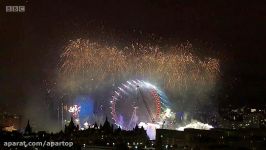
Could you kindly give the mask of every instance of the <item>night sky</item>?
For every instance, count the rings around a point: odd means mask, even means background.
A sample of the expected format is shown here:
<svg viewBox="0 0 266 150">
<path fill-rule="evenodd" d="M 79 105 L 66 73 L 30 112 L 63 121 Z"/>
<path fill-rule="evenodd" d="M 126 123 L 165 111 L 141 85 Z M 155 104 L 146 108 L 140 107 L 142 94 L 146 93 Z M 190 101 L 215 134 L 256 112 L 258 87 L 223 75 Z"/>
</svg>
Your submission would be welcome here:
<svg viewBox="0 0 266 150">
<path fill-rule="evenodd" d="M 1 0 L 0 5 L 0 105 L 0 110 L 18 113 L 24 112 L 23 106 L 43 94 L 43 81 L 52 78 L 57 64 L 60 52 L 67 42 L 72 39 L 90 37 L 99 31 L 104 31 L 113 33 L 118 39 L 129 40 L 139 37 L 133 33 L 137 31 L 147 35 L 153 34 L 164 39 L 169 39 L 180 42 L 189 41 L 196 47 L 213 51 L 222 56 L 221 65 L 222 83 L 223 87 L 220 91 L 219 102 L 221 105 L 231 103 L 237 106 L 248 104 L 255 105 L 265 104 L 266 78 L 265 56 L 266 14 L 265 4 L 259 2 L 245 1 L 233 1 L 229 2 L 223 1 L 205 0 L 204 2 L 196 0 L 86 0 L 78 2 L 61 0 L 45 0 L 41 1 L 27 0 Z M 21 5 L 26 5 L 26 13 L 5 13 L 5 5 Z"/>
</svg>

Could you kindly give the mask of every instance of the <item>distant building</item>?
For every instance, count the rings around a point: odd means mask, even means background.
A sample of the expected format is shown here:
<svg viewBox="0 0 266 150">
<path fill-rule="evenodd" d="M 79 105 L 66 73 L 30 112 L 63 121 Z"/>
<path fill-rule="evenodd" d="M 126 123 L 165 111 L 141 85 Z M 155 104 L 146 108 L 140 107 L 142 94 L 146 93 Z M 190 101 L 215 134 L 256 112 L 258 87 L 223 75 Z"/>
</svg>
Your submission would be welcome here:
<svg viewBox="0 0 266 150">
<path fill-rule="evenodd" d="M 237 130 L 225 129 L 200 130 L 192 129 L 186 129 L 183 131 L 169 130 L 161 129 L 157 129 L 156 133 L 156 144 L 157 149 L 214 149 L 261 149 L 265 148 L 266 144 L 266 129 L 241 129 Z"/>
<path fill-rule="evenodd" d="M 25 128 L 24 134 L 27 135 L 31 135 L 32 133 L 32 127 L 30 126 L 29 119 Z"/>
<path fill-rule="evenodd" d="M 74 124 L 73 118 L 71 116 L 71 120 L 69 124 L 67 125 L 65 125 L 65 134 L 69 134 L 68 135 L 72 134 L 77 131 L 79 130 L 79 126 Z"/>
<path fill-rule="evenodd" d="M 91 149 L 95 148 L 99 149 L 103 147 L 108 147 L 126 150 L 126 149 L 131 148 L 143 148 L 148 145 L 149 141 L 149 139 L 144 128 L 139 128 L 136 124 L 136 127 L 131 131 L 120 130 L 122 129 L 120 128 L 114 129 L 113 125 L 111 125 L 107 119 L 107 117 L 104 123 L 105 124 L 98 126 L 95 122 L 95 125 L 91 128 L 89 128 L 85 130 L 80 130 L 74 133 L 72 137 L 74 142 L 74 143 L 78 143 L 78 144 L 83 146 L 83 149 Z"/>
<path fill-rule="evenodd" d="M 246 128 L 266 128 L 266 108 L 263 107 L 259 108 L 247 107 L 248 106 L 240 108 L 233 109 L 229 109 L 223 110 L 222 114 L 224 114 L 223 122 L 220 122 L 220 127 L 225 128 L 237 129 Z"/>
</svg>

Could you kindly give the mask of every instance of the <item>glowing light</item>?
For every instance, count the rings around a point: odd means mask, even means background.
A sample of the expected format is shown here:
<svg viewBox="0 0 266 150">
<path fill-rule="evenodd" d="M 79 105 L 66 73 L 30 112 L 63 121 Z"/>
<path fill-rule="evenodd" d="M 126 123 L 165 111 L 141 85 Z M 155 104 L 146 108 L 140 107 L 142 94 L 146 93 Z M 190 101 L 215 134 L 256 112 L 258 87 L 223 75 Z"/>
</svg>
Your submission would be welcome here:
<svg viewBox="0 0 266 150">
<path fill-rule="evenodd" d="M 78 118 L 74 120 L 76 124 L 80 124 L 78 123 L 80 122 Z"/>
<path fill-rule="evenodd" d="M 196 129 L 205 130 L 209 130 L 213 128 L 214 127 L 208 124 L 205 124 L 198 121 L 194 121 L 196 120 L 193 121 L 190 123 L 182 127 L 177 128 L 177 130 L 182 131 L 184 131 L 184 129 L 189 128 Z"/>
<path fill-rule="evenodd" d="M 140 122 L 138 126 L 139 128 L 143 127 L 146 131 L 147 135 L 148 135 L 150 140 L 155 140 L 156 136 L 156 129 L 159 129 L 160 127 L 160 125 L 159 124 L 149 123 Z"/>
<path fill-rule="evenodd" d="M 12 126 L 4 127 L 3 130 L 4 131 L 10 132 L 18 130 L 13 126 L 12 124 Z"/>
<path fill-rule="evenodd" d="M 256 112 L 256 109 L 251 109 L 251 112 Z"/>
<path fill-rule="evenodd" d="M 165 112 L 165 116 L 168 117 L 172 116 L 171 115 L 171 109 L 167 108 Z"/>
<path fill-rule="evenodd" d="M 78 117 L 80 110 L 81 107 L 77 105 L 73 105 L 72 107 L 71 105 L 68 111 L 73 114 L 74 117 Z"/>
<path fill-rule="evenodd" d="M 87 129 L 89 128 L 89 125 L 87 121 L 84 123 L 84 128 Z"/>
</svg>

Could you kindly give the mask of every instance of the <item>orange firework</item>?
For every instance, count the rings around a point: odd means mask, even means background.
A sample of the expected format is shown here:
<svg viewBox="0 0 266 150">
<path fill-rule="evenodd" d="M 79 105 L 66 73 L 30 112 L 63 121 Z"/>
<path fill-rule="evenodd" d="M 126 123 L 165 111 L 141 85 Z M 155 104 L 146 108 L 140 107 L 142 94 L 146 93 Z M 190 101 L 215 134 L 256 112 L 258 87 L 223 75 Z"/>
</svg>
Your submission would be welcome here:
<svg viewBox="0 0 266 150">
<path fill-rule="evenodd" d="M 61 58 L 59 64 L 60 67 L 59 72 L 59 80 L 62 89 L 74 92 L 85 90 L 91 92 L 103 88 L 107 85 L 114 85 L 130 79 L 141 78 L 157 84 L 162 87 L 167 91 L 172 92 L 184 92 L 191 89 L 195 89 L 195 92 L 205 92 L 207 93 L 214 87 L 219 76 L 219 69 L 220 67 L 219 60 L 214 58 L 207 58 L 201 59 L 191 53 L 193 49 L 192 45 L 189 43 L 164 49 L 157 46 L 153 46 L 149 44 L 145 45 L 135 43 L 124 48 L 112 47 L 83 39 L 78 39 L 70 42 L 61 55 Z"/>
</svg>

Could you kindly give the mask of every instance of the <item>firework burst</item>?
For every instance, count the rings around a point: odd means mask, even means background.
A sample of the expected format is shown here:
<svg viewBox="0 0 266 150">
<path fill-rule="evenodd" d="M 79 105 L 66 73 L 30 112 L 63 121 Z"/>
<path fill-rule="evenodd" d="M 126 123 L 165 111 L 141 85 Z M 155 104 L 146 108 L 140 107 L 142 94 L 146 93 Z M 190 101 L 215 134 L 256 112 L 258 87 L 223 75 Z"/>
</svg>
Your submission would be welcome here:
<svg viewBox="0 0 266 150">
<path fill-rule="evenodd" d="M 219 60 L 212 58 L 205 58 L 201 59 L 191 53 L 193 49 L 192 45 L 188 43 L 181 45 L 168 48 L 162 48 L 148 44 L 145 45 L 137 43 L 133 43 L 132 45 L 122 48 L 113 47 L 93 42 L 89 40 L 79 39 L 71 42 L 66 46 L 61 56 L 59 64 L 59 75 L 60 87 L 67 91 L 76 92 L 86 91 L 87 92 L 94 92 L 95 90 L 118 85 L 128 80 L 137 78 L 145 80 L 155 84 L 162 88 L 168 93 L 173 95 L 177 94 L 185 96 L 189 90 L 194 96 L 198 96 L 200 92 L 207 94 L 214 88 L 219 75 L 220 69 Z"/>
</svg>

